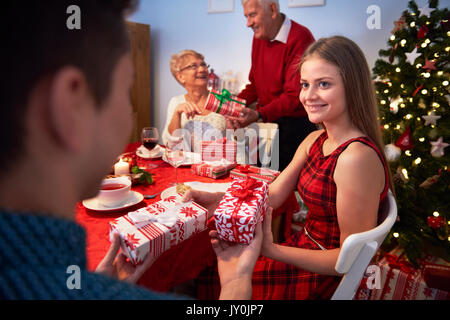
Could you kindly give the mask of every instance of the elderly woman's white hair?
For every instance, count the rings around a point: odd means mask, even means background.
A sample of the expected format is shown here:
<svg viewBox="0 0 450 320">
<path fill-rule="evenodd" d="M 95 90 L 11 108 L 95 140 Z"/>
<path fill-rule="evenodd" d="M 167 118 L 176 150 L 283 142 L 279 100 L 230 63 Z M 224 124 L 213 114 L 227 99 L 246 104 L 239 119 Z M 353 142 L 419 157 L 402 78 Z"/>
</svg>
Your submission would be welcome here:
<svg viewBox="0 0 450 320">
<path fill-rule="evenodd" d="M 177 78 L 177 74 L 183 66 L 187 57 L 190 56 L 194 56 L 194 57 L 199 59 L 204 60 L 204 56 L 201 54 L 193 50 L 183 50 L 178 53 L 172 55 L 170 62 L 170 70 L 175 79 L 181 84 Z"/>
<path fill-rule="evenodd" d="M 265 9 L 267 9 L 271 3 L 273 3 L 277 6 L 276 7 L 278 13 L 280 10 L 279 1 L 277 0 L 257 0 L 261 6 Z M 248 0 L 241 0 L 243 6 Z"/>
</svg>

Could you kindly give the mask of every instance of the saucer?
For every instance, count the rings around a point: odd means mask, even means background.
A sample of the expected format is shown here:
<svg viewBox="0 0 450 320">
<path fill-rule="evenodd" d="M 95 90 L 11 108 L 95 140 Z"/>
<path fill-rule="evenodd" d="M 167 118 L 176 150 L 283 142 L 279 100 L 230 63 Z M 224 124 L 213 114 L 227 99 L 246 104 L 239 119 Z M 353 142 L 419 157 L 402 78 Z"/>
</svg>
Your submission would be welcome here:
<svg viewBox="0 0 450 320">
<path fill-rule="evenodd" d="M 83 200 L 82 203 L 86 208 L 91 210 L 98 211 L 114 211 L 124 209 L 132 206 L 141 202 L 144 198 L 144 197 L 141 193 L 134 191 L 130 191 L 130 194 L 126 200 L 125 200 L 121 203 L 115 206 L 109 207 L 103 205 L 99 203 L 97 198 L 94 198 Z"/>
<path fill-rule="evenodd" d="M 136 155 L 142 158 L 147 159 L 157 159 L 162 157 L 164 152 L 164 148 L 162 148 L 158 143 L 154 149 L 150 151 L 143 146 L 140 146 L 136 151 Z"/>
</svg>

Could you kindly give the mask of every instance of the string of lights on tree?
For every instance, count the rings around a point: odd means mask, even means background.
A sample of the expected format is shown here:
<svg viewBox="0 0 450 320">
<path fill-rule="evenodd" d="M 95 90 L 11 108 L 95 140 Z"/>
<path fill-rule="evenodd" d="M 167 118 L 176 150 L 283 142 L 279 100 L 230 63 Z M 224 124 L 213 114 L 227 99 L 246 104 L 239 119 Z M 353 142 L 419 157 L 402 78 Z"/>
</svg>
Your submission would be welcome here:
<svg viewBox="0 0 450 320">
<path fill-rule="evenodd" d="M 399 219 L 386 240 L 385 245 L 397 244 L 403 248 L 408 259 L 416 266 L 427 248 L 437 249 L 437 254 L 447 259 L 450 252 L 449 220 L 450 216 L 449 196 L 450 192 L 449 144 L 450 140 L 449 106 L 450 42 L 449 12 L 447 8 L 438 9 L 438 0 L 431 0 L 420 9 L 414 1 L 409 2 L 408 8 L 394 25 L 388 44 L 388 49 L 379 51 L 379 55 L 388 59 L 378 59 L 373 70 L 380 109 L 380 114 L 386 154 L 393 174 L 399 215 Z"/>
</svg>

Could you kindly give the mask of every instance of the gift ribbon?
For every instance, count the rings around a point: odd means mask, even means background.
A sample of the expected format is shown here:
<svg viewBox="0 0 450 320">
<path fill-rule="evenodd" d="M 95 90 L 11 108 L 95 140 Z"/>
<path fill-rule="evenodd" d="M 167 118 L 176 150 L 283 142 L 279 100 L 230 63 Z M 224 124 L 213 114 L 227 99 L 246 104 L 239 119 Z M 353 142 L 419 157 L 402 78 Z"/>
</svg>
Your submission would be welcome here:
<svg viewBox="0 0 450 320">
<path fill-rule="evenodd" d="M 229 193 L 233 196 L 238 198 L 238 202 L 236 203 L 234 211 L 232 212 L 231 217 L 234 217 L 239 211 L 243 202 L 251 201 L 255 197 L 255 193 L 257 193 L 255 189 L 262 186 L 262 182 L 257 181 L 251 178 L 247 178 L 246 180 L 242 180 L 236 184 L 242 188 L 238 189 L 234 189 Z M 234 236 L 238 234 L 238 229 L 236 224 L 232 224 L 233 232 Z"/>
<path fill-rule="evenodd" d="M 275 177 L 275 174 L 270 172 L 271 171 L 263 171 L 262 168 L 259 168 L 253 167 L 247 164 L 248 165 L 240 165 L 236 166 L 236 170 L 237 170 L 241 173 L 245 174 L 250 173 L 254 173 L 260 175 L 258 176 L 267 177 Z"/>
<path fill-rule="evenodd" d="M 403 272 L 408 273 L 413 273 L 414 271 L 411 264 L 408 262 L 404 260 L 400 260 L 400 257 L 397 256 L 386 252 L 385 257 L 390 267 L 394 268 L 399 269 Z"/>
<path fill-rule="evenodd" d="M 255 196 L 255 189 L 262 186 L 262 183 L 255 180 L 256 179 L 249 178 L 247 179 L 242 181 L 237 184 L 242 187 L 239 189 L 234 189 L 231 191 L 231 195 L 235 197 L 239 198 L 240 202 L 249 201 Z"/>
<path fill-rule="evenodd" d="M 169 209 L 165 212 L 157 215 L 149 213 L 145 210 L 142 211 L 138 210 L 134 212 L 129 212 L 128 216 L 132 222 L 136 225 L 136 227 L 140 228 L 151 222 L 155 222 L 164 225 L 169 228 L 173 227 L 176 223 L 178 219 L 177 211 L 174 207 L 173 209 Z"/>
<path fill-rule="evenodd" d="M 217 111 L 218 114 L 222 106 L 225 101 L 233 101 L 237 103 L 245 106 L 245 103 L 242 102 L 234 99 L 232 99 L 232 95 L 231 94 L 227 89 L 223 89 L 222 92 L 222 94 L 217 93 L 213 91 L 212 90 L 212 94 L 219 100 L 219 105 Z"/>
</svg>

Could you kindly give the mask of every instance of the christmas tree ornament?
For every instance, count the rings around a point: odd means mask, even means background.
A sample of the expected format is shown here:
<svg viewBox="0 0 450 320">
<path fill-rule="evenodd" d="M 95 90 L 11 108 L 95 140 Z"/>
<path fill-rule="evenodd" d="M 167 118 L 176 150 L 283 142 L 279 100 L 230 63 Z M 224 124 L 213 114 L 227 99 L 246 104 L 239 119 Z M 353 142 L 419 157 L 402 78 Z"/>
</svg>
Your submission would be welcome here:
<svg viewBox="0 0 450 320">
<path fill-rule="evenodd" d="M 417 35 L 417 39 L 423 39 L 427 34 L 429 30 L 426 26 L 421 26 L 419 30 Z"/>
<path fill-rule="evenodd" d="M 420 85 L 420 86 L 416 88 L 412 95 L 413 95 L 414 98 L 420 90 L 421 88 L 422 90 L 423 84 Z"/>
<path fill-rule="evenodd" d="M 398 160 L 401 154 L 401 149 L 395 145 L 393 144 L 389 144 L 385 146 L 385 151 L 386 157 L 389 162 L 394 162 Z"/>
<path fill-rule="evenodd" d="M 399 105 L 399 104 L 403 102 L 403 99 L 399 96 L 392 100 L 391 100 L 389 108 L 391 113 L 396 114 L 398 113 Z"/>
<path fill-rule="evenodd" d="M 407 58 L 405 59 L 412 65 L 414 65 L 415 60 L 422 54 L 417 52 L 417 47 L 415 47 L 413 51 L 409 53 L 405 53 L 405 54 Z"/>
<path fill-rule="evenodd" d="M 442 117 L 440 116 L 435 115 L 434 109 L 430 114 L 426 116 L 422 116 L 422 117 L 425 121 L 424 125 L 426 126 L 431 125 L 436 125 L 436 121 Z"/>
<path fill-rule="evenodd" d="M 423 15 L 428 16 L 426 17 L 430 18 L 430 13 L 435 10 L 428 7 L 429 6 L 425 6 L 419 9 L 420 11 L 419 17 Z"/>
<path fill-rule="evenodd" d="M 403 15 L 399 20 L 395 21 L 394 22 L 394 29 L 390 32 L 393 34 L 394 34 L 398 31 L 403 30 L 407 25 L 405 21 L 405 17 Z"/>
<path fill-rule="evenodd" d="M 435 63 L 437 63 L 433 60 L 429 60 L 427 59 L 424 66 L 421 68 L 428 70 L 436 70 Z"/>
<path fill-rule="evenodd" d="M 414 146 L 412 142 L 412 138 L 409 126 L 405 131 L 399 138 L 395 143 L 395 146 L 399 147 L 402 151 L 411 150 Z"/>
<path fill-rule="evenodd" d="M 436 230 L 444 226 L 445 222 L 444 218 L 441 216 L 436 217 L 434 216 L 431 216 L 427 217 L 427 224 L 432 228 L 435 230 Z"/>
<path fill-rule="evenodd" d="M 433 146 L 432 147 L 430 152 L 433 157 L 439 158 L 443 156 L 444 154 L 444 149 L 449 146 L 449 144 L 444 142 L 443 143 L 443 138 L 441 135 L 437 141 L 433 141 L 429 143 Z"/>
<path fill-rule="evenodd" d="M 432 185 L 438 181 L 440 176 L 438 175 L 434 175 L 434 176 L 427 178 L 423 183 L 418 186 L 425 189 L 426 189 L 430 188 Z"/>
<path fill-rule="evenodd" d="M 427 106 L 422 98 L 420 98 L 417 106 L 422 109 L 427 109 Z"/>
<path fill-rule="evenodd" d="M 394 53 L 398 46 L 398 42 L 397 44 L 396 42 L 391 50 L 389 58 L 389 62 L 392 64 L 393 63 L 395 58 L 395 54 Z"/>
</svg>

